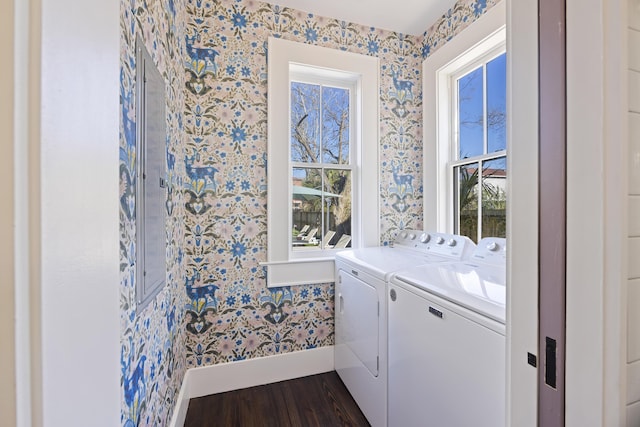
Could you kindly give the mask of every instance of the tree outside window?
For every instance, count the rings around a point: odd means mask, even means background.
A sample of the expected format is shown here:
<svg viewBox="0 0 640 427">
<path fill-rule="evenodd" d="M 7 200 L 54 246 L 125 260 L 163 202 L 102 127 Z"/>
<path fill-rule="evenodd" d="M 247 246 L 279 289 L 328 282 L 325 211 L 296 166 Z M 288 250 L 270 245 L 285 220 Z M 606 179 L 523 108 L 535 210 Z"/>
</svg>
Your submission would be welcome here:
<svg viewBox="0 0 640 427">
<path fill-rule="evenodd" d="M 450 164 L 454 188 L 454 232 L 468 236 L 476 241 L 487 236 L 506 237 L 506 210 L 507 202 L 506 181 L 507 177 L 506 158 L 506 52 L 498 55 L 492 54 L 474 63 L 472 71 L 467 69 L 457 75 L 452 76 L 455 103 L 454 135 L 456 136 L 455 153 Z"/>
<path fill-rule="evenodd" d="M 292 81 L 290 109 L 291 114 L 290 131 L 292 195 L 293 250 L 299 250 L 313 248 L 329 248 L 335 244 L 343 234 L 351 235 L 351 203 L 352 185 L 351 146 L 351 114 L 353 91 L 350 87 L 311 81 Z M 327 232 L 335 232 L 329 240 Z"/>
</svg>

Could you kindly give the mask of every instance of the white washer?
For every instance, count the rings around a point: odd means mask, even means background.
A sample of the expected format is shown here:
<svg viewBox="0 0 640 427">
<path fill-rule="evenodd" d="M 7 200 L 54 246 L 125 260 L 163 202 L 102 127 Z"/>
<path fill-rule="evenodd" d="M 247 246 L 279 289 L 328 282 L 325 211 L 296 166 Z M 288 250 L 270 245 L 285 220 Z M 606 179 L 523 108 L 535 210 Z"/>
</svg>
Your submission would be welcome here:
<svg viewBox="0 0 640 427">
<path fill-rule="evenodd" d="M 455 263 L 424 265 L 396 273 L 390 280 L 388 315 L 389 375 L 389 426 L 434 426 L 463 427 L 467 426 L 498 427 L 505 425 L 505 359 L 506 239 L 486 238 L 480 241 L 470 260 Z"/>
<path fill-rule="evenodd" d="M 398 234 L 392 247 L 374 247 L 342 251 L 336 254 L 335 331 L 335 368 L 347 388 L 372 426 L 387 426 L 387 315 L 386 300 L 388 279 L 393 272 L 427 263 L 451 262 L 469 257 L 475 245 L 466 237 L 440 233 L 425 233 L 413 230 L 406 230 Z"/>
</svg>

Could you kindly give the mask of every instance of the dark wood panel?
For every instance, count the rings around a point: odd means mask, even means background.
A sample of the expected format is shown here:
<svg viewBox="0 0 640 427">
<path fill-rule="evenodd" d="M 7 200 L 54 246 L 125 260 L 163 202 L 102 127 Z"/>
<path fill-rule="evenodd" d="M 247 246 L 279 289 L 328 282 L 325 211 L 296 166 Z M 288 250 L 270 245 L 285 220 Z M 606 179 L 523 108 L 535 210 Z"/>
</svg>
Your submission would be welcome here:
<svg viewBox="0 0 640 427">
<path fill-rule="evenodd" d="M 548 427 L 561 427 L 565 425 L 565 340 L 566 318 L 566 169 L 566 151 L 567 147 L 566 128 L 566 0 L 539 0 L 539 185 L 539 338 L 538 425 Z"/>
<path fill-rule="evenodd" d="M 185 427 L 207 427 L 211 426 L 244 427 L 258 426 L 263 427 L 285 427 L 370 426 L 366 419 L 335 371 L 297 379 L 191 399 L 186 418 Z"/>
</svg>

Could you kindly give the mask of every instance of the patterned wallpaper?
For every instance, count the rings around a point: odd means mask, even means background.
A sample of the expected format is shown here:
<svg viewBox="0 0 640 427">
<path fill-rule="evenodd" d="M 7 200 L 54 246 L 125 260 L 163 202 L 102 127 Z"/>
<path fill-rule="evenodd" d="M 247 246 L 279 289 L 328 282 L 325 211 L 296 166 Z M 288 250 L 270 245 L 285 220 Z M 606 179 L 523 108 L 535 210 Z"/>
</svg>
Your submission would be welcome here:
<svg viewBox="0 0 640 427">
<path fill-rule="evenodd" d="M 333 285 L 301 286 L 267 290 L 263 271 L 257 263 L 266 260 L 266 225 L 267 39 L 271 35 L 304 43 L 344 50 L 380 58 L 380 145 L 381 243 L 386 245 L 400 229 L 422 227 L 422 119 L 421 62 L 425 56 L 486 10 L 486 1 L 460 2 L 420 38 L 355 24 L 251 0 L 227 0 L 213 1 L 191 0 L 187 2 L 186 51 L 185 71 L 187 76 L 185 120 L 187 185 L 185 189 L 186 221 L 187 291 L 192 302 L 186 313 L 187 366 L 201 366 L 333 344 Z"/>
<path fill-rule="evenodd" d="M 458 0 L 452 8 L 441 18 L 437 21 L 423 34 L 421 42 L 421 55 L 424 60 L 427 57 L 467 27 L 493 6 L 500 2 L 500 0 Z"/>
<path fill-rule="evenodd" d="M 416 37 L 355 24 L 251 0 L 121 0 L 122 42 L 121 222 L 123 426 L 167 424 L 186 368 L 333 345 L 333 283 L 267 289 L 264 272 L 258 263 L 266 260 L 267 38 L 272 35 L 295 41 L 380 57 L 380 152 L 381 244 L 386 245 L 401 228 L 422 228 L 422 118 L 421 61 L 496 3 L 483 0 L 461 0 L 423 35 Z M 134 168 L 135 160 L 135 32 L 140 32 L 168 82 L 168 152 L 170 194 L 168 204 L 167 254 L 169 286 L 143 314 L 136 316 L 134 296 L 135 238 Z"/>
<path fill-rule="evenodd" d="M 312 348 L 333 344 L 333 284 L 267 289 L 263 270 L 257 263 L 266 260 L 267 52 L 267 38 L 272 35 L 300 42 L 376 56 L 381 59 L 381 153 L 382 239 L 385 243 L 398 229 L 421 226 L 421 150 L 420 59 L 418 38 L 313 15 L 260 2 L 225 0 L 215 2 L 192 0 L 187 3 L 186 49 L 188 56 L 186 63 L 187 82 L 185 118 L 187 186 L 185 190 L 186 210 L 187 291 L 192 302 L 186 313 L 187 366 L 199 366 Z"/>
<path fill-rule="evenodd" d="M 120 172 L 121 330 L 121 413 L 122 425 L 128 427 L 141 425 L 160 426 L 168 424 L 186 370 L 183 323 L 186 298 L 184 290 L 185 276 L 184 256 L 185 244 L 184 221 L 185 215 L 183 190 L 185 171 L 184 164 L 183 123 L 185 71 L 180 60 L 184 54 L 184 33 L 185 11 L 183 2 L 170 0 L 148 2 L 144 0 L 121 0 L 121 97 Z M 136 161 L 135 72 L 135 34 L 140 34 L 167 82 L 167 132 L 168 198 L 166 203 L 167 217 L 167 286 L 140 314 L 136 314 L 135 287 L 135 165 Z"/>
</svg>

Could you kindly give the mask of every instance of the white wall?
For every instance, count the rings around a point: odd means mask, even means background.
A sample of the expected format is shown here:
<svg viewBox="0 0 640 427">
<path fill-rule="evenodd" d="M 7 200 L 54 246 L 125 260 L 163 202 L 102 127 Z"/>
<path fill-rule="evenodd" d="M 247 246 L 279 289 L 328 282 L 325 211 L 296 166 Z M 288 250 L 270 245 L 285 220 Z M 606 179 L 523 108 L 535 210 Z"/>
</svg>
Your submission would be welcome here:
<svg viewBox="0 0 640 427">
<path fill-rule="evenodd" d="M 567 0 L 566 30 L 567 104 L 567 175 L 566 314 L 565 419 L 568 426 L 589 425 L 601 425 L 603 397 L 603 306 L 602 302 L 604 218 L 603 193 L 603 83 L 603 31 L 598 0 L 587 6 L 581 0 Z M 583 32 L 586 26 L 590 30 L 589 35 Z M 586 371 L 594 374 L 587 376 Z M 578 422 L 588 420 L 586 424 Z"/>
<path fill-rule="evenodd" d="M 636 0 L 630 0 L 628 14 L 629 18 L 627 31 L 628 43 L 628 81 L 629 85 L 628 100 L 629 143 L 628 150 L 628 242 L 629 252 L 628 256 L 627 307 L 627 352 L 626 356 L 627 368 L 627 426 L 634 426 L 640 424 L 640 111 L 640 2 Z"/>
<path fill-rule="evenodd" d="M 565 422 L 567 426 L 624 426 L 624 364 L 621 358 L 625 345 L 623 313 L 626 309 L 624 295 L 624 260 L 626 255 L 625 234 L 626 203 L 624 170 L 626 139 L 623 98 L 626 90 L 622 65 L 626 59 L 621 22 L 626 18 L 626 0 L 567 0 L 566 12 L 567 60 L 567 258 L 566 281 L 566 407 Z"/>
<path fill-rule="evenodd" d="M 507 80 L 508 140 L 518 143 L 510 143 L 508 151 L 509 188 L 519 190 L 509 192 L 509 208 L 507 214 L 507 234 L 509 238 L 507 309 L 507 425 L 515 427 L 537 427 L 537 370 L 527 363 L 527 353 L 537 354 L 538 340 L 538 192 L 538 81 L 537 0 L 513 0 L 507 2 Z"/>
<path fill-rule="evenodd" d="M 119 0 L 42 0 L 41 182 L 42 318 L 42 376 L 43 417 L 45 426 L 114 426 L 120 423 L 119 321 L 118 142 L 119 116 Z"/>
</svg>

